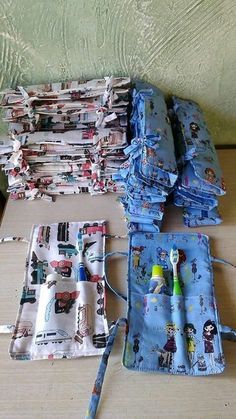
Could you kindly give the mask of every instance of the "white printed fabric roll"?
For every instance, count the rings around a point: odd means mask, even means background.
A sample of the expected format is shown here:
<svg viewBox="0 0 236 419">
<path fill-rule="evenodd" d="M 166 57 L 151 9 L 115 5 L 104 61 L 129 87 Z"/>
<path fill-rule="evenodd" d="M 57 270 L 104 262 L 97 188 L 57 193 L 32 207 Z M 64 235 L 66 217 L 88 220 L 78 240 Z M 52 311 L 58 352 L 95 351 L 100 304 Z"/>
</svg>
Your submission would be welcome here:
<svg viewBox="0 0 236 419">
<path fill-rule="evenodd" d="M 86 222 L 65 222 L 48 225 L 37 225 L 33 227 L 27 258 L 25 276 L 19 311 L 9 350 L 12 359 L 38 359 L 75 358 L 83 356 L 99 355 L 103 353 L 108 335 L 108 328 L 105 311 L 105 289 L 103 277 L 104 273 L 104 260 L 106 225 L 104 221 L 90 221 Z M 81 265 L 87 279 L 83 282 L 80 275 Z"/>
</svg>

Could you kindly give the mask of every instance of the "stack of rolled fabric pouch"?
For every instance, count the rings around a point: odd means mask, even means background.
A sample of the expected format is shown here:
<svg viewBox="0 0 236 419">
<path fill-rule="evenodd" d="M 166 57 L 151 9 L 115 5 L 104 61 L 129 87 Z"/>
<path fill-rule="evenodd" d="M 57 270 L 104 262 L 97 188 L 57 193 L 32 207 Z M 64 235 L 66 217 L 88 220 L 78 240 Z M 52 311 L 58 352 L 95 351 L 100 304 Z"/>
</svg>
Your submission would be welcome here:
<svg viewBox="0 0 236 419">
<path fill-rule="evenodd" d="M 172 115 L 173 131 L 175 136 L 178 167 L 180 174 L 175 187 L 174 196 L 174 204 L 183 207 L 183 216 L 184 224 L 189 227 L 194 227 L 204 225 L 215 225 L 221 223 L 222 221 L 217 208 L 218 204 L 217 196 L 225 195 L 225 186 L 214 145 L 201 110 L 198 105 L 194 102 L 173 97 L 173 111 Z"/>
<path fill-rule="evenodd" d="M 161 227 L 164 211 L 164 204 L 168 195 L 172 192 L 178 176 L 173 137 L 166 104 L 163 93 L 157 88 L 147 83 L 136 82 L 133 92 L 133 105 L 131 119 L 131 127 L 133 138 L 130 146 L 125 149 L 125 152 L 130 158 L 124 163 L 119 171 L 113 178 L 116 181 L 124 180 L 125 195 L 120 199 L 124 207 L 125 215 L 130 230 L 147 231 L 159 231 Z"/>
<path fill-rule="evenodd" d="M 0 163 L 8 177 L 9 191 L 12 199 L 34 199 L 39 197 L 51 200 L 54 195 L 61 194 L 73 194 L 83 192 L 89 192 L 93 195 L 108 192 L 123 192 L 123 182 L 115 181 L 111 178 L 127 158 L 123 151 L 128 145 L 127 136 L 127 131 L 129 119 L 128 111 L 131 99 L 129 91 L 130 81 L 129 77 L 106 77 L 102 79 L 98 79 L 87 81 L 73 81 L 62 83 L 54 83 L 10 89 L 4 92 L 1 105 L 5 111 L 4 120 L 8 123 L 9 131 L 9 139 L 3 139 L 0 143 Z"/>
</svg>

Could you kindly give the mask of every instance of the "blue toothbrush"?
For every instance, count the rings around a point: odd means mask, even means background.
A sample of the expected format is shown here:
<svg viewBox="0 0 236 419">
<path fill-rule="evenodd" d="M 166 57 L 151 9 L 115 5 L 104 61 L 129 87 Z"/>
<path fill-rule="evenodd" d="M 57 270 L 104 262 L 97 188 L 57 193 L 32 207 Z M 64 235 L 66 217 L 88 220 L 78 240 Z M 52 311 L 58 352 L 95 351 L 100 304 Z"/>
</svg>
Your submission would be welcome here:
<svg viewBox="0 0 236 419">
<path fill-rule="evenodd" d="M 86 275 L 84 263 L 83 258 L 83 241 L 82 234 L 83 233 L 79 232 L 77 238 L 77 247 L 79 258 L 79 281 L 87 281 L 87 277 Z"/>
</svg>

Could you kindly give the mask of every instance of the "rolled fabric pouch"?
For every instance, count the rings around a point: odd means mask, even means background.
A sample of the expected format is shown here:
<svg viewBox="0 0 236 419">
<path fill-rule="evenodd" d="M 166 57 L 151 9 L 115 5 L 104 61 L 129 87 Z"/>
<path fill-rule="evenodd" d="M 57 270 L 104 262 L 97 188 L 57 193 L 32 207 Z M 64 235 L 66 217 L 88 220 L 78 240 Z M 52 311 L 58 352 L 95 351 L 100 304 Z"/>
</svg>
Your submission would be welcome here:
<svg viewBox="0 0 236 419">
<path fill-rule="evenodd" d="M 212 206 L 213 201 L 208 201 L 200 199 L 197 196 L 194 200 L 191 196 L 189 197 L 182 195 L 182 193 L 178 191 L 174 191 L 174 203 L 176 206 L 187 207 L 206 210 L 209 211 L 217 206 L 218 204 L 217 200 L 214 200 L 214 204 Z"/>
<path fill-rule="evenodd" d="M 177 178 L 177 166 L 175 157 L 174 144 L 172 132 L 166 104 L 163 93 L 155 87 L 147 83 L 137 82 L 135 91 L 134 91 L 133 114 L 131 121 L 131 125 L 134 129 L 134 135 L 138 138 L 145 139 L 142 143 L 142 157 L 140 161 L 140 172 L 144 178 L 158 180 L 159 183 L 169 186 L 173 185 Z M 164 173 L 169 173 L 169 178 Z"/>
<path fill-rule="evenodd" d="M 203 179 L 199 175 L 194 169 L 192 162 L 196 159 L 191 159 L 184 168 L 180 178 L 181 185 L 185 188 L 189 190 L 194 190 L 200 193 L 205 193 L 217 195 L 225 195 L 225 186 L 223 178 L 216 178 L 216 175 L 213 169 L 209 168 L 211 167 L 205 169 L 205 175 L 208 180 Z M 218 187 L 217 184 L 221 184 L 221 187 Z M 196 160 L 195 165 L 196 167 Z"/>
<path fill-rule="evenodd" d="M 163 218 L 164 208 L 164 204 L 162 203 L 152 203 L 147 200 L 146 201 L 130 199 L 129 197 L 127 211 L 132 215 L 144 217 L 153 218 L 160 220 Z"/>
<path fill-rule="evenodd" d="M 207 204 L 213 208 L 218 205 L 218 201 L 217 197 L 213 194 L 209 194 L 204 192 L 198 191 L 194 189 L 190 189 L 186 188 L 179 184 L 175 190 L 180 196 L 186 197 L 186 199 L 195 200 L 196 200 L 203 203 L 207 201 Z"/>
<path fill-rule="evenodd" d="M 133 127 L 135 135 L 138 138 L 164 137 L 169 140 L 173 148 L 173 137 L 164 96 L 163 92 L 159 89 L 151 84 L 140 81 L 135 81 L 135 88 L 133 92 L 133 112 L 131 116 L 131 127 Z"/>
<path fill-rule="evenodd" d="M 174 195 L 174 205 L 175 205 L 179 207 L 184 207 L 190 209 L 194 209 L 201 210 L 210 211 L 214 208 L 212 208 L 205 204 L 202 204 L 186 200 L 183 197 Z"/>
<path fill-rule="evenodd" d="M 145 179 L 150 179 L 154 181 L 169 187 L 174 185 L 177 179 L 178 175 L 177 166 L 175 157 L 174 152 L 168 145 L 165 138 L 163 138 L 157 143 L 156 139 L 152 139 L 147 140 L 143 142 L 142 149 L 142 153 L 140 161 L 140 172 Z"/>
<path fill-rule="evenodd" d="M 184 224 L 189 227 L 195 227 L 209 225 L 216 225 L 221 224 L 222 220 L 222 219 L 217 209 L 218 208 L 215 208 L 209 211 L 202 210 L 190 208 L 184 208 L 183 212 L 183 216 Z"/>
<path fill-rule="evenodd" d="M 140 190 L 130 186 L 127 189 L 127 193 L 128 197 L 132 199 L 147 200 L 151 203 L 161 202 L 165 202 L 166 200 L 166 195 L 162 195 L 161 192 L 162 192 L 161 190 L 159 195 L 157 188 L 156 190 L 156 187 L 153 193 L 153 188 L 152 188 L 147 185 L 144 186 L 144 188 L 143 188 L 143 184 L 140 184 L 141 192 L 138 191 Z"/>
<path fill-rule="evenodd" d="M 154 223 L 155 225 L 158 224 L 159 221 L 161 221 L 161 219 L 159 220 L 155 218 L 141 216 L 135 215 L 130 214 L 128 211 L 125 211 L 125 216 L 128 222 L 131 222 L 143 224 L 152 224 Z"/>
<path fill-rule="evenodd" d="M 149 179 L 146 179 L 140 174 L 139 169 L 139 159 L 135 159 L 130 165 L 129 171 L 126 179 L 127 185 L 127 190 L 130 186 L 131 189 L 134 188 L 138 191 L 142 192 L 145 194 L 150 194 L 154 196 L 163 196 L 163 197 L 167 196 L 169 192 L 169 188 L 163 185 L 161 185 L 156 182 Z"/>
<path fill-rule="evenodd" d="M 188 161 L 187 165 L 184 169 L 185 172 L 187 167 L 191 166 L 193 176 L 191 177 L 199 179 L 205 192 L 212 191 L 213 187 L 216 195 L 225 195 L 225 186 L 217 155 L 212 138 L 208 129 L 202 112 L 198 104 L 194 102 L 173 97 L 174 110 L 176 117 L 176 123 L 179 124 L 179 128 L 178 133 L 182 135 L 182 140 L 185 147 L 185 154 L 183 158 Z M 194 157 L 189 160 L 190 154 Z"/>
<path fill-rule="evenodd" d="M 128 225 L 128 229 L 133 232 L 135 231 L 139 231 L 146 232 L 147 236 L 148 235 L 152 233 L 160 232 L 161 227 L 162 225 L 162 221 L 154 220 L 153 223 L 149 224 L 141 223 L 129 222 Z"/>
</svg>

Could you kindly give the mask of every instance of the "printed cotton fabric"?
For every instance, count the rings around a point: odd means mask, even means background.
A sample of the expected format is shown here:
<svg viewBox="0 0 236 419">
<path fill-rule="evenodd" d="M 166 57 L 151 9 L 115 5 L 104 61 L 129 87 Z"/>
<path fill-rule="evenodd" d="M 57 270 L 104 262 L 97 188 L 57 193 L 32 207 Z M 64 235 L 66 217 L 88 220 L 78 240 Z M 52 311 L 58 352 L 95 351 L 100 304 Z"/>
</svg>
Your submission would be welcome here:
<svg viewBox="0 0 236 419">
<path fill-rule="evenodd" d="M 47 225 L 36 225 L 33 229 L 26 262 L 25 276 L 19 311 L 10 347 L 10 356 L 14 359 L 37 359 L 70 358 L 93 355 L 98 355 L 103 353 L 108 335 L 108 328 L 105 311 L 105 291 L 103 278 L 104 272 L 104 258 L 106 225 L 105 221 L 88 221 L 86 222 L 65 222 Z M 79 270 L 81 260 L 77 244 L 79 232 L 82 236 L 83 250 L 83 259 L 87 281 L 80 281 Z"/>
<path fill-rule="evenodd" d="M 174 194 L 174 201 L 175 205 L 184 207 L 184 224 L 190 227 L 194 227 L 202 225 L 209 225 L 220 224 L 222 221 L 217 209 L 218 204 L 217 197 L 225 194 L 225 186 L 214 145 L 201 110 L 195 102 L 180 99 L 173 96 L 173 108 L 174 112 L 173 125 L 176 141 L 180 174 Z"/>
<path fill-rule="evenodd" d="M 13 199 L 34 199 L 40 197 L 48 199 L 54 195 L 89 192 L 93 195 L 108 192 L 122 192 L 122 185 L 112 179 L 112 175 L 116 173 L 119 167 L 127 158 L 122 150 L 127 146 L 128 108 L 130 103 L 129 90 L 130 79 L 123 77 L 117 78 L 108 77 L 87 81 L 73 81 L 62 83 L 55 83 L 24 87 L 19 86 L 16 90 L 5 91 L 1 105 L 5 111 L 4 121 L 8 122 L 10 139 L 0 142 L 0 163 L 4 164 L 4 169 L 8 177 L 9 186 L 8 190 Z"/>
<path fill-rule="evenodd" d="M 221 373 L 224 369 L 225 363 L 220 333 L 221 330 L 214 291 L 212 262 L 211 261 L 208 237 L 202 234 L 178 233 L 146 233 L 136 232 L 131 234 L 129 248 L 128 287 L 128 333 L 126 339 L 123 361 L 124 366 L 132 370 L 159 372 L 174 374 L 204 375 Z M 152 269 L 153 264 L 161 264 L 166 287 L 164 292 L 157 294 L 150 292 Z M 178 249 L 179 253 L 178 275 L 183 295 L 173 295 L 173 270 L 170 260 L 170 252 L 174 243 Z"/>
<path fill-rule="evenodd" d="M 164 212 L 164 203 L 168 195 L 172 190 L 176 181 L 178 176 L 174 150 L 174 143 L 166 105 L 163 93 L 159 89 L 149 84 L 136 81 L 133 93 L 133 106 L 131 120 L 131 125 L 133 132 L 133 139 L 130 146 L 125 149 L 125 153 L 129 156 L 129 160 L 124 163 L 120 169 L 118 174 L 112 177 L 116 180 L 124 179 L 125 185 L 125 194 L 121 201 L 125 210 L 125 216 L 128 222 L 129 229 L 142 231 L 143 229 L 147 229 L 151 231 L 159 231 Z"/>
</svg>

